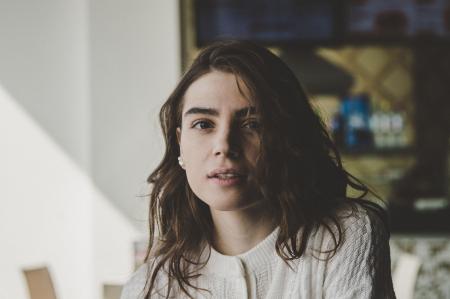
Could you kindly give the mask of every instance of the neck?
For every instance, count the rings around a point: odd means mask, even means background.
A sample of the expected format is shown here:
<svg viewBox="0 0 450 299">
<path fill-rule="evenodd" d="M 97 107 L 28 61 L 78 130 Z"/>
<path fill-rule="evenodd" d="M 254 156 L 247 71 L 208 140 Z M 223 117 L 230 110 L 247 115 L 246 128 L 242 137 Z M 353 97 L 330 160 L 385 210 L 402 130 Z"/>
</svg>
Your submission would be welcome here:
<svg viewBox="0 0 450 299">
<path fill-rule="evenodd" d="M 251 249 L 268 236 L 276 228 L 276 223 L 271 215 L 267 213 L 268 209 L 264 205 L 239 210 L 231 211 L 220 211 L 211 209 L 211 213 L 214 225 L 214 230 L 213 245 L 214 249 L 223 254 L 232 256 L 241 254 Z"/>
</svg>

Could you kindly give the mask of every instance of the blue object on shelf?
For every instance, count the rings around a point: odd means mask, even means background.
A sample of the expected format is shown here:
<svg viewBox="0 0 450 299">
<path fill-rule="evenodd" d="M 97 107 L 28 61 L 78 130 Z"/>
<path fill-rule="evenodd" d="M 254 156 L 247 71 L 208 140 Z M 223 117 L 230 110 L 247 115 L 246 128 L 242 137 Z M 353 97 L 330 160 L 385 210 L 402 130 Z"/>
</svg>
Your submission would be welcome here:
<svg viewBox="0 0 450 299">
<path fill-rule="evenodd" d="M 373 139 L 369 124 L 370 115 L 371 113 L 369 97 L 365 94 L 344 97 L 343 99 L 340 110 L 344 125 L 344 146 L 348 149 L 363 149 L 372 147 L 373 143 Z"/>
</svg>

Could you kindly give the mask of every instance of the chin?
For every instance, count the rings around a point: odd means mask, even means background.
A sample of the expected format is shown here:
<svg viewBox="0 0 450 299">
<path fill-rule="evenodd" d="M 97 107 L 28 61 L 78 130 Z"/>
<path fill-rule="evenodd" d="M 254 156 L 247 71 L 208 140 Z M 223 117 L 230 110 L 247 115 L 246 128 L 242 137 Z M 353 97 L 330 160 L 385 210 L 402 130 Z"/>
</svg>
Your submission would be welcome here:
<svg viewBox="0 0 450 299">
<path fill-rule="evenodd" d="M 222 204 L 223 205 L 214 204 L 213 205 L 209 205 L 209 206 L 211 210 L 227 212 L 225 211 L 235 211 L 240 210 L 244 207 L 238 205 Z"/>
<path fill-rule="evenodd" d="M 210 199 L 212 200 L 204 201 L 210 208 L 211 209 L 219 211 L 235 211 L 243 209 L 249 205 L 249 203 L 244 201 L 240 198 L 232 198 L 228 197 L 226 198 L 222 198 L 215 196 L 217 197 Z"/>
<path fill-rule="evenodd" d="M 196 190 L 194 187 L 193 191 L 196 196 L 213 210 L 222 211 L 235 211 L 243 209 L 247 207 L 252 204 L 248 200 L 250 197 L 243 195 L 247 193 L 240 188 L 236 189 L 223 190 L 219 190 L 215 188 L 200 188 Z"/>
</svg>

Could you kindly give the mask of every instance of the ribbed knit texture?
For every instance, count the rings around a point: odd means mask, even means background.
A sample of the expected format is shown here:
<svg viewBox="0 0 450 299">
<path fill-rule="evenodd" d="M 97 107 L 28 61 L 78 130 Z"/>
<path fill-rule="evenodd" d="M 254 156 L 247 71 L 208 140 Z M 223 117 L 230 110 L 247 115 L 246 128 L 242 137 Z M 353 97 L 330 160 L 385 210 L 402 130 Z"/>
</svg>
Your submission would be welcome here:
<svg viewBox="0 0 450 299">
<path fill-rule="evenodd" d="M 308 299 L 321 298 L 346 299 L 355 298 L 360 299 L 377 297 L 379 293 L 378 286 L 391 289 L 383 290 L 383 294 L 392 294 L 383 298 L 395 298 L 392 288 L 392 283 L 389 265 L 390 261 L 390 254 L 387 234 L 379 234 L 375 243 L 370 219 L 365 211 L 360 210 L 358 214 L 343 220 L 344 239 L 335 256 L 327 261 L 321 261 L 314 257 L 323 259 L 328 256 L 310 249 L 328 250 L 335 247 L 330 233 L 324 228 L 317 230 L 310 238 L 307 251 L 301 258 L 290 262 L 292 269 L 278 256 L 275 250 L 275 244 L 279 231 L 278 227 L 255 247 L 245 253 L 235 256 L 225 256 L 210 247 L 211 255 L 207 265 L 200 271 L 201 275 L 195 282 L 195 286 L 207 289 L 212 293 L 188 289 L 194 298 L 234 298 L 238 299 L 253 298 L 301 298 Z M 148 265 L 142 265 L 123 288 L 121 299 L 140 299 L 144 298 L 142 291 L 147 279 Z M 168 278 L 158 275 L 158 287 L 164 291 L 164 286 Z M 375 265 L 381 264 L 388 267 L 387 273 L 376 273 Z M 175 287 L 171 294 L 171 298 L 186 298 L 185 294 L 177 292 Z M 381 277 L 387 281 L 375 283 L 373 277 Z M 152 294 L 151 298 L 166 298 L 160 295 Z M 377 248 L 373 248 L 372 244 L 377 244 Z"/>
</svg>

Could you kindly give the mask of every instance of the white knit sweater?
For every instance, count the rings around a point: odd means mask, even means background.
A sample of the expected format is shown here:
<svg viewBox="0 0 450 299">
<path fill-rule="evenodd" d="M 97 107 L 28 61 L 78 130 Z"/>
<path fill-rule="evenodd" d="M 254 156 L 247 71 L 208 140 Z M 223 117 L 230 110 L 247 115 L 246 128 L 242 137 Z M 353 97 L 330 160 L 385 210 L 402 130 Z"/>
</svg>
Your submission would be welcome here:
<svg viewBox="0 0 450 299">
<path fill-rule="evenodd" d="M 395 298 L 392 288 L 390 265 L 389 247 L 387 234 L 380 234 L 374 249 L 371 221 L 367 213 L 360 210 L 359 214 L 344 220 L 344 241 L 334 257 L 327 261 L 321 261 L 312 256 L 323 258 L 327 255 L 313 252 L 312 248 L 324 250 L 335 248 L 330 233 L 324 228 L 319 229 L 311 236 L 306 253 L 300 258 L 290 262 L 292 269 L 276 254 L 275 243 L 280 228 L 277 228 L 255 247 L 245 253 L 235 256 L 224 256 L 211 247 L 211 256 L 205 267 L 200 271 L 202 275 L 194 282 L 196 286 L 207 289 L 212 293 L 188 289 L 194 298 L 302 298 L 306 299 L 323 298 L 343 299 L 358 298 Z M 142 265 L 123 288 L 121 299 L 138 299 L 145 298 L 142 294 L 147 278 L 148 265 Z M 166 277 L 159 275 L 157 279 L 157 285 L 163 295 L 165 291 Z M 176 287 L 171 292 L 171 298 L 186 298 L 184 294 L 180 293 Z M 375 276 L 376 264 L 387 266 L 388 270 Z M 385 281 L 374 285 L 374 277 L 382 277 Z M 151 298 L 166 298 L 153 292 Z M 377 288 L 385 288 L 384 292 L 378 293 Z"/>
</svg>

